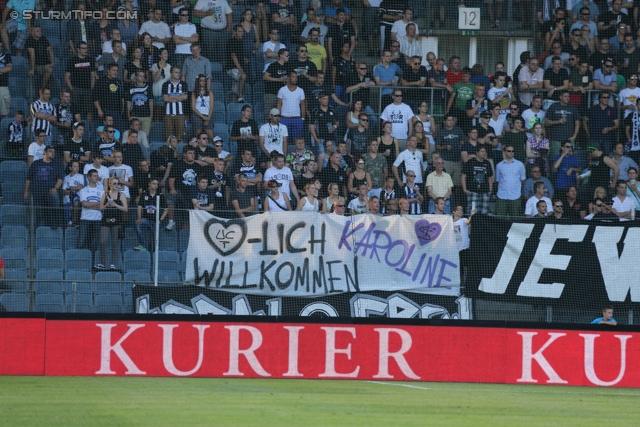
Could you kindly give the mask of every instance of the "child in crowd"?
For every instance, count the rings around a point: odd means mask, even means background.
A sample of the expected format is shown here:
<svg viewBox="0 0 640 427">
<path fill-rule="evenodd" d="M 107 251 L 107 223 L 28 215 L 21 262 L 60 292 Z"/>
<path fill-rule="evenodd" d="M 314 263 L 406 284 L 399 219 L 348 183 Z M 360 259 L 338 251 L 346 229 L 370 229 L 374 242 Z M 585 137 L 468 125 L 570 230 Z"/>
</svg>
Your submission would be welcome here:
<svg viewBox="0 0 640 427">
<path fill-rule="evenodd" d="M 617 321 L 613 317 L 613 307 L 609 305 L 605 305 L 602 309 L 602 317 L 597 318 L 592 321 L 591 324 L 602 324 L 612 326 L 617 326 Z"/>
<path fill-rule="evenodd" d="M 73 161 L 69 164 L 70 174 L 64 177 L 62 189 L 64 197 L 63 200 L 65 219 L 66 223 L 70 226 L 78 227 L 80 224 L 80 199 L 78 193 L 84 186 L 85 180 L 85 176 L 79 173 L 79 160 L 71 160 Z"/>
<path fill-rule="evenodd" d="M 8 129 L 7 150 L 10 156 L 15 157 L 19 157 L 23 155 L 24 151 L 23 139 L 24 131 L 23 123 L 24 117 L 24 112 L 21 110 L 17 110 L 13 120 Z"/>
</svg>

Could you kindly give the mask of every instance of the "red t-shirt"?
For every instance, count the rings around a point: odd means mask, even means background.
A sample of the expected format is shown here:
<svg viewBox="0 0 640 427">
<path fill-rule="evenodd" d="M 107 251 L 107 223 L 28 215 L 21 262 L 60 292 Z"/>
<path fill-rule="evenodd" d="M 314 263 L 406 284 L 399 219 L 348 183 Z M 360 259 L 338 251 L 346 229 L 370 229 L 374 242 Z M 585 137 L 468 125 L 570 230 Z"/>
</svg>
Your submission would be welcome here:
<svg viewBox="0 0 640 427">
<path fill-rule="evenodd" d="M 461 69 L 456 75 L 451 69 L 448 69 L 445 73 L 447 81 L 448 84 L 452 86 L 461 81 L 462 81 L 462 73 Z"/>
</svg>

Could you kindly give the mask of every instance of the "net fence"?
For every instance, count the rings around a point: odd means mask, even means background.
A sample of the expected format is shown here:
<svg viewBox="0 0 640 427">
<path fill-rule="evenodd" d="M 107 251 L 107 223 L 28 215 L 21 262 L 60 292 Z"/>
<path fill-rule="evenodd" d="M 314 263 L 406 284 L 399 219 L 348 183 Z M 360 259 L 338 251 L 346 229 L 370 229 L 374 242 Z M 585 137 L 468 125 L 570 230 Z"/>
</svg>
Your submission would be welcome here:
<svg viewBox="0 0 640 427">
<path fill-rule="evenodd" d="M 638 95 L 637 8 L 620 9 L 621 1 L 589 3 L 540 1 L 313 1 L 236 1 L 210 9 L 203 1 L 188 1 L 173 10 L 167 1 L 154 7 L 136 1 L 101 5 L 73 1 L 16 6 L 3 14 L 0 66 L 1 249 L 5 267 L 0 302 L 5 311 L 22 311 L 419 317 L 424 318 L 585 322 L 598 316 L 602 305 L 613 305 L 621 323 L 633 323 L 639 296 L 631 257 L 640 192 L 635 181 L 640 154 L 636 102 Z"/>
</svg>

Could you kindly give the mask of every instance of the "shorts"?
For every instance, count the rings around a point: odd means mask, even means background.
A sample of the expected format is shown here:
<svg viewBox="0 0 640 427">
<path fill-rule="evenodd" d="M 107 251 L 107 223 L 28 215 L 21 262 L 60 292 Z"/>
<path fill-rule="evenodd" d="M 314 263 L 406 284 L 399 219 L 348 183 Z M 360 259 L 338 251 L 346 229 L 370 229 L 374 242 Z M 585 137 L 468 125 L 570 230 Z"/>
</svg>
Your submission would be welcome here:
<svg viewBox="0 0 640 427">
<path fill-rule="evenodd" d="M 24 49 L 24 46 L 29 35 L 27 30 L 18 30 L 18 22 L 14 19 L 8 19 L 5 24 L 8 33 L 17 33 L 16 38 L 13 44 L 13 46 L 20 50 Z"/>
<path fill-rule="evenodd" d="M 213 131 L 214 129 L 214 120 L 213 115 L 209 123 L 209 125 L 205 127 L 204 124 L 204 120 L 195 114 L 192 114 L 191 123 L 194 130 L 209 130 Z"/>
<path fill-rule="evenodd" d="M 46 70 L 45 70 L 48 64 L 46 65 L 36 65 L 35 67 L 34 74 L 38 76 L 40 76 L 44 75 L 44 74 Z"/>
</svg>

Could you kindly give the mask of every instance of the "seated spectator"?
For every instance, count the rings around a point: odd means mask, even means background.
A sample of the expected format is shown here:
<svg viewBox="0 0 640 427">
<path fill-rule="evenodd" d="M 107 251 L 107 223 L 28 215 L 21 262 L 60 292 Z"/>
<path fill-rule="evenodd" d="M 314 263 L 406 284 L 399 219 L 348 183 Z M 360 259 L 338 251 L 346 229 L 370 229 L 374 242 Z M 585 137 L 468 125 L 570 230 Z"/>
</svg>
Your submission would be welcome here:
<svg viewBox="0 0 640 427">
<path fill-rule="evenodd" d="M 315 159 L 315 157 L 311 151 L 305 148 L 305 139 L 301 137 L 295 139 L 294 144 L 295 148 L 286 156 L 285 161 L 286 165 L 291 169 L 295 178 L 301 175 L 303 171 L 303 164 L 306 160 Z"/>
<path fill-rule="evenodd" d="M 531 176 L 524 182 L 523 187 L 523 197 L 527 200 L 535 194 L 535 183 L 541 182 L 545 185 L 545 189 L 544 196 L 552 200 L 554 193 L 554 188 L 551 183 L 549 179 L 541 174 L 540 166 L 534 166 L 530 170 Z"/>
<path fill-rule="evenodd" d="M 357 197 L 352 199 L 348 204 L 349 212 L 352 215 L 362 214 L 367 212 L 368 202 L 367 192 L 368 194 L 368 188 L 367 184 L 361 184 L 358 188 Z"/>
<path fill-rule="evenodd" d="M 46 134 L 45 130 L 41 129 L 37 129 L 35 133 L 36 137 L 35 142 L 31 143 L 28 150 L 27 165 L 29 168 L 34 161 L 42 160 L 44 157 L 44 152 L 46 148 L 45 142 Z"/>
<path fill-rule="evenodd" d="M 193 210 L 202 210 L 208 212 L 213 215 L 214 213 L 214 201 L 216 198 L 214 190 L 209 187 L 209 178 L 205 175 L 196 177 L 197 186 L 191 189 L 191 197 L 190 195 Z M 215 210 L 220 210 L 217 206 Z"/>
<path fill-rule="evenodd" d="M 562 152 L 554 157 L 553 169 L 557 173 L 556 184 L 556 189 L 561 190 L 577 184 L 576 177 L 583 172 L 579 165 L 578 159 L 574 156 L 572 143 L 568 141 L 562 145 Z"/>
<path fill-rule="evenodd" d="M 600 204 L 601 208 L 601 212 L 595 213 L 591 219 L 598 221 L 609 222 L 619 222 L 620 220 L 617 214 L 613 210 L 613 201 L 611 197 L 607 196 L 600 199 L 601 204 L 596 201 L 596 205 Z"/>
<path fill-rule="evenodd" d="M 294 182 L 294 176 L 290 168 L 285 165 L 285 157 L 280 153 L 274 150 L 271 155 L 272 166 L 266 170 L 263 178 L 264 182 L 268 184 L 273 178 L 280 183 L 279 191 L 286 194 L 288 199 L 291 200 L 292 195 L 298 202 L 299 198 L 298 191 Z"/>
<path fill-rule="evenodd" d="M 371 177 L 369 173 L 365 171 L 365 159 L 359 156 L 355 160 L 356 167 L 349 175 L 348 186 L 349 196 L 349 200 L 353 200 L 359 196 L 359 189 L 362 184 L 367 185 L 367 193 L 371 190 L 372 186 L 372 182 Z"/>
<path fill-rule="evenodd" d="M 545 196 L 546 189 L 544 182 L 536 182 L 534 185 L 534 194 L 527 200 L 525 210 L 525 217 L 546 217 L 545 212 L 550 214 L 553 210 L 551 199 Z"/>
<path fill-rule="evenodd" d="M 296 211 L 305 211 L 320 212 L 319 204 L 319 200 L 317 198 L 318 194 L 318 190 L 314 183 L 307 183 L 304 188 L 305 196 L 301 198 L 297 206 Z"/>
<path fill-rule="evenodd" d="M 263 208 L 265 212 L 270 212 L 291 211 L 292 209 L 289 197 L 286 192 L 281 192 L 279 188 L 283 186 L 281 183 L 274 179 L 270 179 L 272 180 L 265 181 L 265 186 L 268 190 L 267 199 L 265 199 L 265 203 L 263 204 Z"/>
<path fill-rule="evenodd" d="M 19 157 L 23 156 L 24 150 L 24 144 L 23 140 L 24 136 L 24 110 L 17 110 L 11 123 L 8 130 L 7 146 L 7 150 L 12 157 Z"/>
</svg>

